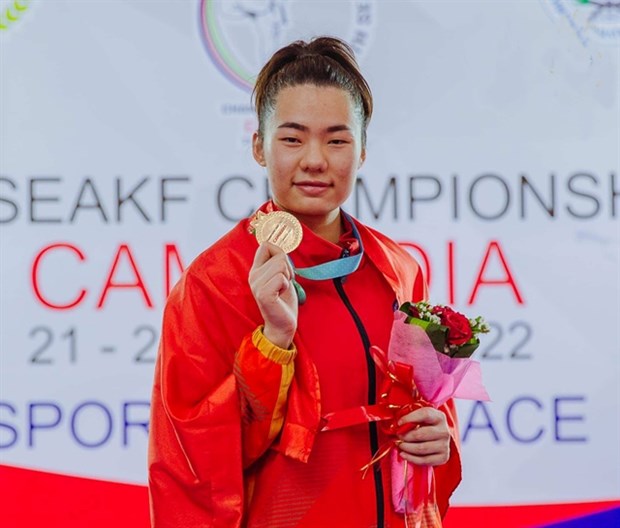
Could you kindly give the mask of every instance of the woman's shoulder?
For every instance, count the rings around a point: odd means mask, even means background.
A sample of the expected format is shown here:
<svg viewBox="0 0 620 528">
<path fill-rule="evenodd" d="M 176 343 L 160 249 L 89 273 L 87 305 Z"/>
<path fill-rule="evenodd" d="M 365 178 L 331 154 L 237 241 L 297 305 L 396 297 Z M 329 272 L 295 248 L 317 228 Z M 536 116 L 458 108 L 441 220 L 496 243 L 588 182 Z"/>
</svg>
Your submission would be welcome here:
<svg viewBox="0 0 620 528">
<path fill-rule="evenodd" d="M 174 290 L 179 293 L 202 292 L 201 296 L 215 296 L 224 295 L 232 298 L 249 293 L 249 288 L 247 279 L 257 247 L 256 239 L 248 230 L 248 220 L 242 220 L 232 229 L 215 242 L 200 253 L 185 269 Z"/>
<path fill-rule="evenodd" d="M 251 266 L 258 245 L 255 238 L 248 230 L 248 220 L 242 220 L 232 229 L 225 234 L 215 242 L 200 253 L 188 267 L 191 273 L 199 273 L 207 271 L 212 275 L 217 275 L 221 273 L 228 273 L 232 270 L 248 270 Z"/>
<path fill-rule="evenodd" d="M 364 224 L 357 220 L 355 221 L 363 241 L 364 241 L 367 246 L 369 241 L 375 245 L 378 245 L 384 252 L 388 253 L 391 257 L 395 257 L 404 263 L 416 266 L 418 265 L 410 253 L 406 250 L 397 242 L 387 235 L 380 231 Z"/>
<path fill-rule="evenodd" d="M 384 233 L 360 223 L 356 222 L 359 231 L 367 254 L 377 267 L 392 284 L 401 302 L 412 300 L 420 300 L 427 297 L 427 288 L 420 265 L 406 249 Z"/>
</svg>

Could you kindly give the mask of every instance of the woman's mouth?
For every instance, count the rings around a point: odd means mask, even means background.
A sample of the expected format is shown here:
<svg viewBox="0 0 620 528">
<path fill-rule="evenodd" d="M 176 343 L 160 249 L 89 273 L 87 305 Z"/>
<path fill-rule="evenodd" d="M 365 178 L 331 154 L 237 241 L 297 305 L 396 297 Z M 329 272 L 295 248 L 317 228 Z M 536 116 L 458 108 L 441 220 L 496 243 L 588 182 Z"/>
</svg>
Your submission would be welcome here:
<svg viewBox="0 0 620 528">
<path fill-rule="evenodd" d="M 319 196 L 325 193 L 329 189 L 331 188 L 331 184 L 325 182 L 315 181 L 302 181 L 292 184 L 304 194 L 308 196 Z"/>
</svg>

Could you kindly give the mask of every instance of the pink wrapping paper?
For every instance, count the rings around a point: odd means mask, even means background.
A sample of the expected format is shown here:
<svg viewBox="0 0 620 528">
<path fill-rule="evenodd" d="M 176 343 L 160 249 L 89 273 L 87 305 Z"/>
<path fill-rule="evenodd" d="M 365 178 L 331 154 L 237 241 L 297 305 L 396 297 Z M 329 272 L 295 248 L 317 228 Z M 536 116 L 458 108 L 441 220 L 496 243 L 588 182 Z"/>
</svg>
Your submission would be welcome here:
<svg viewBox="0 0 620 528">
<path fill-rule="evenodd" d="M 467 358 L 452 358 L 436 351 L 424 330 L 415 324 L 406 324 L 407 314 L 396 310 L 387 357 L 389 362 L 396 362 L 412 366 L 414 382 L 422 398 L 435 407 L 439 407 L 451 398 L 456 398 L 489 401 L 489 396 L 482 383 L 480 365 L 477 361 Z M 402 459 L 397 449 L 393 449 L 391 454 L 392 484 L 392 502 L 397 512 L 407 514 L 415 513 L 426 503 L 431 495 L 432 485 L 432 468 L 428 466 L 417 466 Z"/>
<path fill-rule="evenodd" d="M 437 407 L 441 405 L 451 398 L 459 398 L 486 401 L 490 400 L 489 396 L 482 383 L 480 365 L 477 361 L 467 358 L 452 358 L 436 351 L 424 330 L 415 324 L 406 324 L 407 315 L 400 311 L 396 311 L 388 351 L 388 360 L 403 363 L 412 366 L 415 384 L 423 398 Z"/>
</svg>

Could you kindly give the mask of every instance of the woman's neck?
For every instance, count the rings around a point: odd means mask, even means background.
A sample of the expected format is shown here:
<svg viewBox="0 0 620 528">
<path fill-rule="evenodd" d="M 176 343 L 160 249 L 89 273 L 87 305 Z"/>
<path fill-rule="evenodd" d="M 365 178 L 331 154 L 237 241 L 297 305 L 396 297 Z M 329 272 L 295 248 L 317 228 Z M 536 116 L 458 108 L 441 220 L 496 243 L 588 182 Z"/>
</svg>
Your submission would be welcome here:
<svg viewBox="0 0 620 528">
<path fill-rule="evenodd" d="M 338 242 L 342 233 L 342 225 L 339 208 L 326 216 L 314 216 L 296 215 L 301 222 L 318 236 L 326 240 L 335 244 Z"/>
</svg>

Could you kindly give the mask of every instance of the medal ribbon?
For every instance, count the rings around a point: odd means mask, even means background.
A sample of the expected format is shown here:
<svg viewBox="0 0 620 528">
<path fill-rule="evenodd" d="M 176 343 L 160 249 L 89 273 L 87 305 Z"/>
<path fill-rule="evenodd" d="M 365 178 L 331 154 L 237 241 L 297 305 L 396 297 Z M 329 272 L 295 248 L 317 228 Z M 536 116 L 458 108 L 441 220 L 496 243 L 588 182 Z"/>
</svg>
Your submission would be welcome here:
<svg viewBox="0 0 620 528">
<path fill-rule="evenodd" d="M 296 268 L 289 255 L 288 258 L 295 274 L 306 279 L 313 280 L 327 280 L 346 276 L 356 271 L 358 268 L 362 259 L 364 251 L 360 235 L 354 223 L 348 214 L 342 211 L 345 218 L 351 225 L 354 238 L 359 242 L 359 251 L 356 255 L 343 257 L 310 267 L 302 268 Z M 303 304 L 306 298 L 305 292 L 299 283 L 294 281 L 300 304 Z"/>
</svg>

